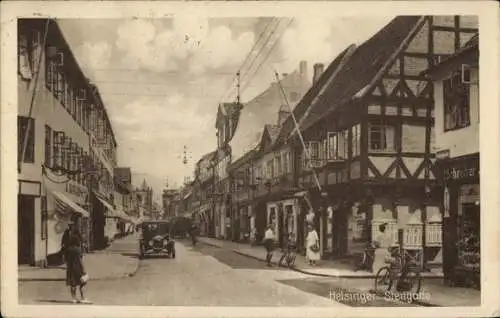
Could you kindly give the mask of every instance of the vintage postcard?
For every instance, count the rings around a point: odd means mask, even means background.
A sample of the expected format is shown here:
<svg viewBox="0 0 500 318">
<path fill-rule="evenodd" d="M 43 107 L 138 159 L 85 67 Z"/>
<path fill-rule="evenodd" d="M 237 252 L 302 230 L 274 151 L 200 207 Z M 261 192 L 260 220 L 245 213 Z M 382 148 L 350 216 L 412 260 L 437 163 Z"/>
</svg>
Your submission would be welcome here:
<svg viewBox="0 0 500 318">
<path fill-rule="evenodd" d="M 2 162 L 1 171 L 2 249 L 2 316 L 11 317 L 254 316 L 258 317 L 337 316 L 498 316 L 500 292 L 499 206 L 498 17 L 494 2 L 256 2 L 26 2 L 2 2 Z"/>
</svg>

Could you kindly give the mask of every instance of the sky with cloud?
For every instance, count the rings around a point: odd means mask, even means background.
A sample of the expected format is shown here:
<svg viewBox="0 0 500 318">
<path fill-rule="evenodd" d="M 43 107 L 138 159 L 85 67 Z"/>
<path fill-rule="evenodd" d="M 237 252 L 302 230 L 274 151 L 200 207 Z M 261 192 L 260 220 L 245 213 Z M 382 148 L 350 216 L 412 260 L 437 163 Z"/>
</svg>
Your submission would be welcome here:
<svg viewBox="0 0 500 318">
<path fill-rule="evenodd" d="M 118 143 L 118 158 L 120 166 L 130 166 L 134 171 L 153 176 L 156 180 L 150 182 L 158 192 L 168 178 L 170 186 L 181 185 L 185 176 L 192 176 L 194 164 L 202 155 L 215 149 L 215 117 L 218 104 L 223 96 L 225 101 L 231 101 L 234 96 L 234 83 L 235 74 L 249 53 L 262 32 L 266 30 L 242 71 L 242 100 L 247 101 L 267 88 L 273 80 L 273 68 L 282 74 L 297 70 L 300 60 L 307 60 L 310 74 L 314 63 L 329 63 L 351 43 L 361 43 L 390 21 L 392 17 L 301 18 L 296 16 L 289 26 L 290 19 L 264 18 L 211 18 L 188 15 L 164 19 L 74 19 L 60 20 L 60 25 L 84 72 L 98 87 L 108 110 Z M 253 65 L 250 72 L 245 71 L 266 39 L 270 39 L 266 47 Z M 252 75 L 277 38 L 280 37 L 265 63 Z M 188 150 L 188 164 L 183 164 L 182 159 L 184 145 Z"/>
</svg>

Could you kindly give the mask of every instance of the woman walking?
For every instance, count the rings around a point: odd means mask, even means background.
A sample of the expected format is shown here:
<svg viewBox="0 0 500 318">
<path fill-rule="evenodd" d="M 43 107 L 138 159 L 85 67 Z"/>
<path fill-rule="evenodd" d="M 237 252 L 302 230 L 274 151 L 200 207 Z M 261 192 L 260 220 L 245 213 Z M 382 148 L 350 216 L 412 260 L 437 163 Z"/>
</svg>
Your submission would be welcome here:
<svg viewBox="0 0 500 318">
<path fill-rule="evenodd" d="M 318 235 L 316 231 L 313 227 L 312 225 L 308 225 L 308 233 L 306 241 L 307 246 L 306 255 L 310 265 L 315 266 L 317 261 L 320 259 L 319 239 Z"/>
<path fill-rule="evenodd" d="M 66 285 L 70 286 L 70 290 L 73 303 L 81 303 L 90 304 L 91 302 L 84 297 L 84 288 L 87 282 L 87 276 L 84 269 L 82 255 L 82 237 L 78 229 L 75 227 L 73 222 L 70 222 L 64 244 L 67 268 L 66 269 Z M 76 296 L 76 288 L 79 287 L 81 299 L 79 301 Z"/>
</svg>

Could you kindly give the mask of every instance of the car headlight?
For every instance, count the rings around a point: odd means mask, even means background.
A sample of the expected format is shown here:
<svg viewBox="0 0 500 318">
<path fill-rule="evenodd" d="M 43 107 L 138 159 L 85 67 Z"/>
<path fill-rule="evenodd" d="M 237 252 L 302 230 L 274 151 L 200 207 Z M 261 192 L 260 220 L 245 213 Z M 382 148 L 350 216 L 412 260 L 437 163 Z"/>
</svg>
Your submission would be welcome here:
<svg viewBox="0 0 500 318">
<path fill-rule="evenodd" d="M 151 240 L 148 242 L 149 246 L 153 246 L 153 241 Z"/>
</svg>

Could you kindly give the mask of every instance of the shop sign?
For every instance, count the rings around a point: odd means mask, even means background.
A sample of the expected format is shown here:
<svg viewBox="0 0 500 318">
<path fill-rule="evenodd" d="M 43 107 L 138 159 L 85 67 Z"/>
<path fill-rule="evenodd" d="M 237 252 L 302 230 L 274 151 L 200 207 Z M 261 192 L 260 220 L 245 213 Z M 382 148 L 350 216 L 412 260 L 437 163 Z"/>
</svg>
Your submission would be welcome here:
<svg viewBox="0 0 500 318">
<path fill-rule="evenodd" d="M 471 159 L 466 159 L 449 164 L 444 170 L 444 176 L 446 180 L 458 180 L 466 178 L 479 178 L 479 158 L 475 158 Z"/>
</svg>

